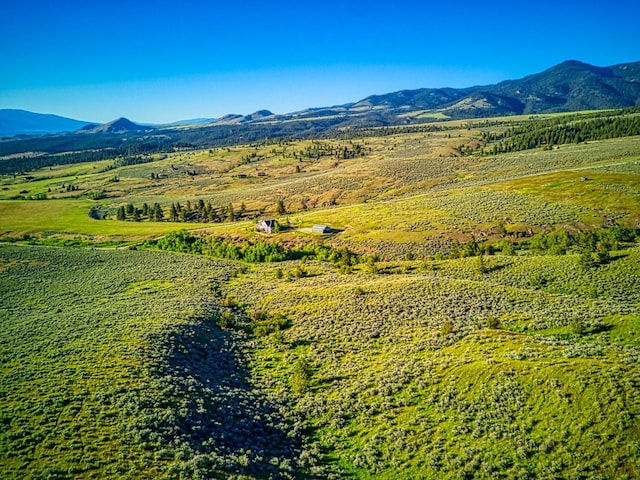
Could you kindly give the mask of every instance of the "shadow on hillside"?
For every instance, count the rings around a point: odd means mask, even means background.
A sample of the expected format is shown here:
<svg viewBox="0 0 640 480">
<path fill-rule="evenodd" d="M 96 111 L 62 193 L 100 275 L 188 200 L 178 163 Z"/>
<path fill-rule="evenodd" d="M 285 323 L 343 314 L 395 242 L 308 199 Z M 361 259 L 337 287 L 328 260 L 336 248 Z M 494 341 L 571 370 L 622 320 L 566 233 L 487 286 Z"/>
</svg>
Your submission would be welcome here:
<svg viewBox="0 0 640 480">
<path fill-rule="evenodd" d="M 497 264 L 495 265 L 489 265 L 485 267 L 485 273 L 491 273 L 495 272 L 500 271 L 511 265 L 509 264 Z"/>
<path fill-rule="evenodd" d="M 608 332 L 612 330 L 613 330 L 614 326 L 609 324 L 604 324 L 600 323 L 586 329 L 584 333 L 587 334 L 596 334 Z"/>
<path fill-rule="evenodd" d="M 295 467 L 300 453 L 300 440 L 290 430 L 278 411 L 278 406 L 273 404 L 250 384 L 238 333 L 222 330 L 208 319 L 195 325 L 184 327 L 181 331 L 169 333 L 153 339 L 154 349 L 162 352 L 161 358 L 155 358 L 152 374 L 162 384 L 163 398 L 155 402 L 153 410 L 143 412 L 156 421 L 146 427 L 160 435 L 161 443 L 173 446 L 187 444 L 191 454 L 190 469 L 208 479 L 215 470 L 230 473 L 238 473 L 264 478 L 282 478 L 284 474 L 299 477 Z"/>
</svg>

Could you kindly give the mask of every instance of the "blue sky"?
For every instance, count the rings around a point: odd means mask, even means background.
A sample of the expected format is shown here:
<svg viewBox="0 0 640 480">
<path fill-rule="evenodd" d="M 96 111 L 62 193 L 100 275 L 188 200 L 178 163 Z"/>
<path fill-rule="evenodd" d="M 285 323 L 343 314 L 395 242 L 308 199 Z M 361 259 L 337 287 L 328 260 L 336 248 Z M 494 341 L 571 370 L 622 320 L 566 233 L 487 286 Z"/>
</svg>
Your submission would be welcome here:
<svg viewBox="0 0 640 480">
<path fill-rule="evenodd" d="M 123 116 L 139 122 L 165 122 L 198 117 L 218 117 L 228 113 L 249 113 L 262 108 L 279 113 L 356 101 L 369 95 L 422 87 L 460 87 L 492 83 L 536 73 L 570 58 L 601 66 L 640 60 L 640 42 L 637 36 L 640 14 L 640 2 L 634 1 L 473 1 L 441 2 L 419 1 L 237 1 L 66 1 L 5 0 L 0 3 L 0 108 L 18 108 L 102 123 Z"/>
</svg>

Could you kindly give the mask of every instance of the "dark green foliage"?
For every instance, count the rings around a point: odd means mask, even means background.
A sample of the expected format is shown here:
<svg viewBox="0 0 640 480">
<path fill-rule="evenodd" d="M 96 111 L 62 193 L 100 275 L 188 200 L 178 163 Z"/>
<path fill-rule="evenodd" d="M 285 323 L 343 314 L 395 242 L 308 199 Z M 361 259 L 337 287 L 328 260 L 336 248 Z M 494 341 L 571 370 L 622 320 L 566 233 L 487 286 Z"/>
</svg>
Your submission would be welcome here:
<svg viewBox="0 0 640 480">
<path fill-rule="evenodd" d="M 467 257 L 478 256 L 483 254 L 483 249 L 480 243 L 479 244 L 473 236 L 469 241 L 462 245 L 458 244 L 452 251 L 450 255 L 451 258 L 462 258 Z"/>
<path fill-rule="evenodd" d="M 219 327 L 226 329 L 234 328 L 236 325 L 236 319 L 234 315 L 229 311 L 225 310 L 220 314 L 217 322 L 216 322 Z"/>
<path fill-rule="evenodd" d="M 196 237 L 183 230 L 168 234 L 156 241 L 147 242 L 146 246 L 177 252 L 211 256 L 211 257 L 244 261 L 253 263 L 274 262 L 304 258 L 313 258 L 317 260 L 337 263 L 341 267 L 346 266 L 351 267 L 352 262 L 358 262 L 358 257 L 344 247 L 338 251 L 326 246 L 311 243 L 296 249 L 288 249 L 278 243 L 260 241 L 237 244 L 225 238 L 212 236 L 204 237 Z M 305 271 L 299 266 L 294 273 L 297 279 L 307 275 Z"/>
<path fill-rule="evenodd" d="M 493 246 L 504 254 L 513 255 L 516 247 L 520 250 L 529 250 L 539 254 L 561 255 L 572 253 L 581 253 L 581 262 L 586 266 L 593 266 L 597 264 L 606 264 L 610 259 L 610 252 L 619 248 L 621 243 L 635 243 L 639 239 L 637 230 L 621 226 L 616 226 L 599 230 L 571 233 L 564 230 L 548 234 L 543 233 L 536 235 L 527 240 L 514 245 L 511 241 L 504 239 Z M 470 251 L 467 247 L 465 252 Z"/>
<path fill-rule="evenodd" d="M 184 206 L 178 202 L 172 203 L 169 212 L 168 221 L 173 222 L 195 222 L 204 223 L 213 222 L 218 223 L 224 221 L 238 221 L 251 217 L 243 203 L 238 211 L 234 210 L 233 204 L 219 208 L 211 205 L 211 203 L 200 200 L 193 205 L 188 200 Z M 145 218 L 151 221 L 165 221 L 164 208 L 157 202 L 151 207 L 143 205 L 140 211 L 140 220 Z M 119 220 L 124 220 L 135 215 L 133 210 L 130 214 L 127 209 L 125 218 L 115 217 Z"/>
<path fill-rule="evenodd" d="M 278 332 L 287 328 L 291 325 L 289 321 L 282 313 L 269 313 L 262 311 L 256 311 L 251 316 L 251 329 L 254 335 L 258 337 L 263 337 Z"/>
<path fill-rule="evenodd" d="M 513 242 L 507 239 L 502 239 L 501 241 L 494 245 L 494 248 L 498 250 L 504 255 L 515 255 L 516 251 L 516 247 Z"/>
<path fill-rule="evenodd" d="M 298 394 L 303 394 L 308 388 L 312 372 L 310 367 L 304 358 L 298 358 L 294 363 L 290 381 L 293 393 Z"/>
<path fill-rule="evenodd" d="M 249 262 L 273 262 L 282 261 L 287 259 L 287 254 L 284 248 L 278 244 L 259 241 L 253 244 L 246 242 L 241 246 L 237 246 L 233 243 L 224 239 L 217 237 L 209 237 L 196 240 L 192 245 L 191 253 L 200 253 L 210 256 L 220 258 L 226 258 L 234 260 L 241 260 Z M 159 243 L 160 248 L 164 248 Z"/>
<path fill-rule="evenodd" d="M 13 174 L 31 171 L 51 166 L 82 163 L 113 159 L 113 168 L 150 162 L 154 160 L 152 154 L 160 152 L 174 150 L 164 139 L 152 142 L 130 138 L 123 142 L 122 137 L 115 135 L 66 135 L 51 137 L 40 137 L 4 142 L 0 145 L 0 156 L 35 151 L 44 151 L 49 153 L 41 156 L 33 156 L 27 155 L 4 160 L 0 164 L 0 174 Z"/>
<path fill-rule="evenodd" d="M 595 113 L 587 116 L 583 115 L 569 115 L 550 119 L 527 121 L 502 133 L 484 132 L 482 139 L 484 145 L 490 145 L 490 147 L 481 147 L 480 151 L 485 154 L 494 155 L 500 153 L 512 152 L 541 147 L 549 149 L 555 145 L 607 139 L 627 136 L 640 135 L 640 109 L 627 109 L 614 112 Z M 467 154 L 474 153 L 470 149 Z"/>
<path fill-rule="evenodd" d="M 581 318 L 577 317 L 574 317 L 571 321 L 569 326 L 570 328 L 571 333 L 575 335 L 583 335 L 585 331 L 584 323 Z"/>
<path fill-rule="evenodd" d="M 164 217 L 164 213 L 159 203 L 155 202 L 157 203 L 154 203 L 153 209 L 151 213 L 151 219 L 155 221 L 162 221 Z"/>
<path fill-rule="evenodd" d="M 102 206 L 98 205 L 95 205 L 89 208 L 89 217 L 95 220 L 101 220 L 107 218 L 109 211 L 107 207 Z"/>
</svg>

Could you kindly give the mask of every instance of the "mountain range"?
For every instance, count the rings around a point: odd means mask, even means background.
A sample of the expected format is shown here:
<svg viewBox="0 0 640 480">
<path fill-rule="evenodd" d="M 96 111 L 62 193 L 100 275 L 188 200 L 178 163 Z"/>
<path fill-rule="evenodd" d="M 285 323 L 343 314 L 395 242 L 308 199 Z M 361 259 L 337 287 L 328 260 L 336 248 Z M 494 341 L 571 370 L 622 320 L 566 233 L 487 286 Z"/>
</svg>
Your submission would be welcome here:
<svg viewBox="0 0 640 480">
<path fill-rule="evenodd" d="M 264 130 L 290 134 L 327 129 L 402 124 L 447 119 L 478 118 L 505 115 L 550 113 L 640 106 L 640 62 L 620 64 L 608 67 L 597 67 L 571 59 L 542 72 L 519 79 L 503 81 L 497 84 L 464 88 L 423 88 L 370 96 L 357 102 L 329 107 L 312 108 L 287 114 L 275 114 L 267 110 L 259 110 L 249 115 L 230 114 L 217 119 L 202 119 L 178 122 L 162 126 L 142 126 L 122 118 L 103 125 L 98 125 L 53 115 L 44 115 L 18 110 L 0 110 L 0 136 L 24 134 L 31 135 L 62 132 L 119 134 L 164 129 L 191 127 L 200 129 L 208 127 L 231 126 L 245 126 L 243 132 L 248 132 L 247 127 L 254 125 Z"/>
</svg>

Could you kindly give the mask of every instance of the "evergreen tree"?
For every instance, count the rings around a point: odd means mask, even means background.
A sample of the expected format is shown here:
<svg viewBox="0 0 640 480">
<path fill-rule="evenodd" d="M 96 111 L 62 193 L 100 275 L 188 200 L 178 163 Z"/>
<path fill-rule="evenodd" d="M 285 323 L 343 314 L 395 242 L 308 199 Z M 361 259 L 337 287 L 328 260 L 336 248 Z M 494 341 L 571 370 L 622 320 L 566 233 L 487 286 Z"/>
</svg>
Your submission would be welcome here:
<svg viewBox="0 0 640 480">
<path fill-rule="evenodd" d="M 163 220 L 164 214 L 164 213 L 159 203 L 155 202 L 157 203 L 154 203 L 152 215 L 153 219 L 158 222 Z"/>
</svg>

